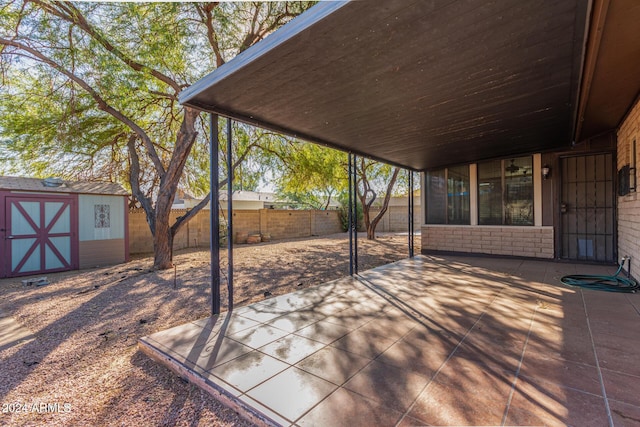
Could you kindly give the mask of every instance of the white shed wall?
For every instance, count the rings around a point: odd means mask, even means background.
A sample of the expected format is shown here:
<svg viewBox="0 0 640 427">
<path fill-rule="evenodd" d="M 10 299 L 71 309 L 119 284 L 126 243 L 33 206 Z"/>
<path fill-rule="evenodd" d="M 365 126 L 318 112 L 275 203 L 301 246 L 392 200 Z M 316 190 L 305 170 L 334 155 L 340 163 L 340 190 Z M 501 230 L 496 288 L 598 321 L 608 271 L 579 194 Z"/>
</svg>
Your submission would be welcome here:
<svg viewBox="0 0 640 427">
<path fill-rule="evenodd" d="M 124 239 L 125 229 L 125 198 L 121 196 L 93 195 L 79 195 L 79 241 L 86 241 L 120 239 Z M 106 217 L 101 221 L 97 220 L 96 206 L 108 206 L 108 221 Z"/>
</svg>

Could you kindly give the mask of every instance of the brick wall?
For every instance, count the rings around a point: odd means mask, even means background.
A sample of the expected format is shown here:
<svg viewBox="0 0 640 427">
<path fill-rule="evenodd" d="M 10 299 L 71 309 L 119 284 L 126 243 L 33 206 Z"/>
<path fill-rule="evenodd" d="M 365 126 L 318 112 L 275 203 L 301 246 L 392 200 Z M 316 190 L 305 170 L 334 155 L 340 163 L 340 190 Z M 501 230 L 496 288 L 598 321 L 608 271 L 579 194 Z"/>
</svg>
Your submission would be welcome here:
<svg viewBox="0 0 640 427">
<path fill-rule="evenodd" d="M 234 233 L 257 233 L 270 234 L 273 239 L 282 239 L 324 235 L 342 232 L 338 211 L 317 211 L 313 210 L 305 211 L 261 209 L 263 210 L 233 210 L 233 221 Z M 174 250 L 192 247 L 209 247 L 209 210 L 203 210 L 182 227 L 174 239 Z M 152 238 L 143 210 L 134 210 L 129 213 L 129 246 L 131 254 L 148 253 L 153 252 L 153 245 Z M 178 216 L 186 214 L 186 210 L 174 210 L 171 214 L 172 223 Z M 227 219 L 227 212 L 223 211 L 223 218 Z"/>
<path fill-rule="evenodd" d="M 550 259 L 554 257 L 554 248 L 553 227 L 487 226 L 470 226 L 422 225 L 421 230 L 422 248 L 424 252 L 440 251 L 513 256 Z"/>
<path fill-rule="evenodd" d="M 631 273 L 636 278 L 640 277 L 640 198 L 637 191 L 624 196 L 618 197 L 618 254 L 620 258 L 624 256 L 631 256 Z M 637 102 L 625 119 L 619 129 L 617 135 L 617 162 L 618 170 L 625 165 L 632 163 L 631 155 L 633 142 L 635 139 L 637 163 L 640 159 L 640 102 Z M 636 170 L 636 182 L 640 179 L 638 172 Z M 636 168 L 640 165 L 636 164 Z"/>
</svg>

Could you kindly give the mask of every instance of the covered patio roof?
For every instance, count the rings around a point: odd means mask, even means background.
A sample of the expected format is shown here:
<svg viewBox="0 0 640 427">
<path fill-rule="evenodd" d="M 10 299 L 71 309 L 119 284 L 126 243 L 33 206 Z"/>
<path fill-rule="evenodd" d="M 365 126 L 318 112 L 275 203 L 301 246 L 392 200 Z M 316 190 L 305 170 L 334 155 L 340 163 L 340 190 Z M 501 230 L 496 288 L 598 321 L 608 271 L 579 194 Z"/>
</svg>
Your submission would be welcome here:
<svg viewBox="0 0 640 427">
<path fill-rule="evenodd" d="M 635 1 L 580 0 L 529 2 L 498 1 L 492 2 L 389 0 L 382 2 L 322 2 L 184 91 L 179 98 L 183 104 L 312 141 L 416 170 L 567 147 L 578 137 L 585 138 L 616 127 L 638 94 L 640 61 L 634 23 L 640 19 L 640 9 Z"/>
</svg>

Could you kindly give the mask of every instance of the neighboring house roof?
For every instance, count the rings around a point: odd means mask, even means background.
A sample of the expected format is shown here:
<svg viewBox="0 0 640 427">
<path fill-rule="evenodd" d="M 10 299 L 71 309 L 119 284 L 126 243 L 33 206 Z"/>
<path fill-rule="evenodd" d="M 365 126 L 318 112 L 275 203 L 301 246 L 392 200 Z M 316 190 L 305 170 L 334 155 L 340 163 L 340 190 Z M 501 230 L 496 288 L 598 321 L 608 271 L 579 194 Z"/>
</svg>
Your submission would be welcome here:
<svg viewBox="0 0 640 427">
<path fill-rule="evenodd" d="M 239 206 L 248 206 L 246 205 L 257 206 L 261 202 L 264 207 L 271 207 L 276 206 L 283 207 L 300 205 L 296 202 L 278 197 L 276 193 L 268 192 L 258 192 L 243 190 L 233 191 L 232 199 L 234 203 L 240 203 Z M 172 206 L 173 209 L 186 209 L 191 208 L 197 204 L 200 200 L 195 198 L 191 200 L 175 200 Z M 219 196 L 220 202 L 226 203 L 227 199 L 227 191 L 220 191 Z M 340 205 L 336 200 L 332 199 L 329 205 L 329 208 L 336 208 Z"/>
<path fill-rule="evenodd" d="M 0 176 L 0 190 L 17 191 L 43 192 L 62 193 L 92 194 L 115 195 L 127 196 L 128 192 L 121 186 L 115 183 L 88 181 L 69 181 L 49 178 L 45 179 L 20 177 Z M 47 180 L 49 180 L 50 185 L 47 185 Z M 55 186 L 58 182 L 61 185 Z"/>
<path fill-rule="evenodd" d="M 178 189 L 175 194 L 174 198 L 173 205 L 184 204 L 186 200 L 198 200 L 185 191 L 181 189 Z"/>
<path fill-rule="evenodd" d="M 240 190 L 235 192 L 234 190 L 232 198 L 235 201 L 252 201 L 275 202 L 279 202 L 283 201 L 277 198 L 275 193 L 263 192 L 259 192 Z M 219 200 L 227 200 L 227 191 L 220 191 L 219 196 Z"/>
</svg>

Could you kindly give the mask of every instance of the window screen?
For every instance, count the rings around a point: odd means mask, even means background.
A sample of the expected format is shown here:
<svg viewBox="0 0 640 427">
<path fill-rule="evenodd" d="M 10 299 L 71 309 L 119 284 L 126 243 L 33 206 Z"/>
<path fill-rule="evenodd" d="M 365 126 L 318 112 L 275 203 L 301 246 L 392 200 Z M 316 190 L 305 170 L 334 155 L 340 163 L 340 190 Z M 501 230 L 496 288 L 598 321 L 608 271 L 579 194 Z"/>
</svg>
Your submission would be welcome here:
<svg viewBox="0 0 640 427">
<path fill-rule="evenodd" d="M 426 222 L 429 224 L 470 224 L 470 202 L 469 187 L 470 183 L 469 170 L 469 165 L 433 171 L 426 172 Z"/>
<path fill-rule="evenodd" d="M 533 162 L 530 156 L 503 160 L 495 160 L 478 164 L 478 197 L 479 225 L 533 225 L 533 181 L 532 176 Z"/>
</svg>

